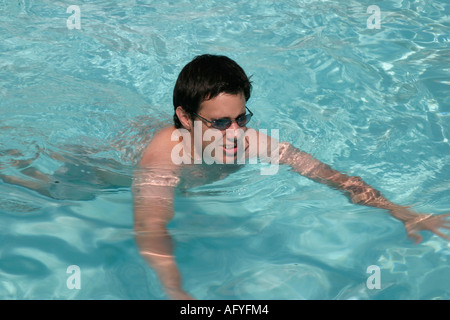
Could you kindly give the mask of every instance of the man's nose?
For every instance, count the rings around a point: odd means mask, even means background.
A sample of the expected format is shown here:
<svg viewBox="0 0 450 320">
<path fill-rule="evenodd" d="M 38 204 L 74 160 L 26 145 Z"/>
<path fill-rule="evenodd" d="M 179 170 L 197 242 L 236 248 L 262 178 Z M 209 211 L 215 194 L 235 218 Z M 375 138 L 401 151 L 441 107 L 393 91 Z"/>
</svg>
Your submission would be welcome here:
<svg viewBox="0 0 450 320">
<path fill-rule="evenodd" d="M 239 139 L 244 133 L 244 128 L 240 127 L 234 120 L 227 130 L 227 135 L 228 139 Z"/>
<path fill-rule="evenodd" d="M 236 131 L 237 129 L 241 129 L 241 128 L 237 123 L 235 120 L 233 121 L 232 122 L 229 128 L 230 129 Z"/>
<path fill-rule="evenodd" d="M 243 131 L 244 129 L 238 125 L 236 121 L 234 121 L 230 124 L 232 125 L 227 129 L 233 130 L 233 131 L 236 135 Z"/>
</svg>

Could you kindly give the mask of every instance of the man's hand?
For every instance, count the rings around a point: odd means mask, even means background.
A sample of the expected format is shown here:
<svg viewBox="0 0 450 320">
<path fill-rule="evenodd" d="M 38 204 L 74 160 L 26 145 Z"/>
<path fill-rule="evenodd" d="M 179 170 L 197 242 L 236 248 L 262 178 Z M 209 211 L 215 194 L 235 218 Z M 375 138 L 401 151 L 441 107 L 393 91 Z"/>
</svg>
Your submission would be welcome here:
<svg viewBox="0 0 450 320">
<path fill-rule="evenodd" d="M 413 239 L 416 243 L 420 243 L 423 239 L 421 235 L 417 232 L 419 231 L 426 230 L 430 231 L 443 238 L 450 240 L 450 236 L 447 235 L 439 231 L 440 228 L 450 229 L 450 221 L 445 219 L 450 216 L 450 213 L 443 214 L 439 215 L 425 214 L 417 213 L 411 210 L 404 208 L 397 208 L 391 210 L 393 216 L 397 218 L 403 222 L 405 226 L 408 236 Z"/>
<path fill-rule="evenodd" d="M 394 217 L 400 220 L 404 223 L 408 236 L 415 240 L 419 244 L 422 240 L 422 236 L 417 232 L 423 230 L 427 230 L 432 232 L 445 239 L 450 240 L 450 236 L 444 234 L 439 231 L 440 228 L 450 229 L 450 221 L 446 219 L 450 213 L 438 215 L 425 214 L 417 213 L 407 208 L 411 207 L 402 206 L 392 203 L 387 199 L 377 190 L 366 183 L 359 177 L 345 175 L 316 159 L 310 155 L 292 146 L 285 141 L 280 144 L 280 163 L 290 165 L 297 172 L 314 181 L 326 184 L 332 187 L 343 191 L 353 203 L 385 209 L 389 210 Z"/>
</svg>

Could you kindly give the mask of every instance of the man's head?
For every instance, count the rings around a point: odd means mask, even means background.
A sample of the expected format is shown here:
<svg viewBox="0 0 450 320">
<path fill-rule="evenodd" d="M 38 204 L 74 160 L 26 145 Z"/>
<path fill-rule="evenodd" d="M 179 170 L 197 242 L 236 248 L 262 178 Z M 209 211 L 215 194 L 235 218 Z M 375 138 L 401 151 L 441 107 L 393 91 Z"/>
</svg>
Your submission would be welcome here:
<svg viewBox="0 0 450 320">
<path fill-rule="evenodd" d="M 203 55 L 197 57 L 183 68 L 177 80 L 174 91 L 173 102 L 175 111 L 174 118 L 174 126 L 178 129 L 184 128 L 189 131 L 194 142 L 194 122 L 201 126 L 202 138 L 208 129 L 219 129 L 221 140 L 214 138 L 213 142 L 202 140 L 201 146 L 194 146 L 198 152 L 203 152 L 208 145 L 219 146 L 220 154 L 214 153 L 214 158 L 224 161 L 236 158 L 236 146 L 243 136 L 243 131 L 252 114 L 247 110 L 246 105 L 251 93 L 251 83 L 244 71 L 237 63 L 225 56 L 209 55 Z M 229 122 L 222 130 L 220 124 Z"/>
<path fill-rule="evenodd" d="M 179 75 L 174 89 L 173 98 L 173 103 L 175 112 L 174 117 L 174 124 L 176 128 L 182 128 L 183 126 L 177 114 L 178 107 L 181 107 L 186 114 L 190 116 L 192 121 L 195 117 L 194 113 L 199 114 L 202 102 L 213 99 L 222 93 L 233 95 L 237 95 L 242 94 L 245 102 L 249 100 L 251 93 L 251 83 L 244 71 L 236 62 L 225 56 L 212 55 L 206 54 L 195 58 L 183 68 Z"/>
</svg>

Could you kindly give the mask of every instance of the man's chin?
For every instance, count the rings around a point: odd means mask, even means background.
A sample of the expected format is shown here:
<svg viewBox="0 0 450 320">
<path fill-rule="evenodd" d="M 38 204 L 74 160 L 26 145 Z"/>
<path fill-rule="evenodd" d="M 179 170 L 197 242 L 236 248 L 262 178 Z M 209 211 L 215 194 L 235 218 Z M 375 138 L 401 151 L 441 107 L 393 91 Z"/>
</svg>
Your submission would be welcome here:
<svg viewBox="0 0 450 320">
<path fill-rule="evenodd" d="M 224 155 L 222 159 L 222 163 L 227 164 L 242 164 L 244 160 L 244 157 L 238 157 L 238 153 L 236 153 L 232 155 Z"/>
</svg>

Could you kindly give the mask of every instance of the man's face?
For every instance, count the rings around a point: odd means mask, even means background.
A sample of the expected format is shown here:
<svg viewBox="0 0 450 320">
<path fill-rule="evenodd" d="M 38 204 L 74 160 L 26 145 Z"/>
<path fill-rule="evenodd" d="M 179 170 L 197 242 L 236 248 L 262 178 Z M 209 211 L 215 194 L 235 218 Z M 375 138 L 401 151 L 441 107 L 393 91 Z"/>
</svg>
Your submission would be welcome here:
<svg viewBox="0 0 450 320">
<path fill-rule="evenodd" d="M 211 153 L 216 162 L 220 161 L 223 163 L 234 163 L 237 156 L 237 148 L 238 144 L 244 137 L 243 133 L 247 129 L 244 127 L 239 127 L 237 123 L 233 121 L 230 127 L 225 130 L 220 130 L 212 128 L 210 123 L 203 121 L 199 117 L 195 117 L 193 121 L 201 121 L 202 137 L 206 137 L 205 132 L 208 130 L 215 130 L 212 141 L 203 141 L 206 139 L 202 139 L 201 150 L 202 154 L 207 146 L 212 144 L 210 147 L 214 146 L 215 150 Z M 210 121 L 217 119 L 227 118 L 233 120 L 246 113 L 246 101 L 243 94 L 232 95 L 230 94 L 222 93 L 212 99 L 208 100 L 201 103 L 197 114 Z M 213 140 L 219 135 L 216 133 L 220 133 L 221 139 L 217 141 Z M 215 151 L 220 151 L 218 155 Z M 199 146 L 193 146 L 196 148 Z"/>
</svg>

